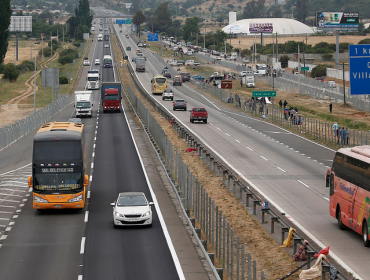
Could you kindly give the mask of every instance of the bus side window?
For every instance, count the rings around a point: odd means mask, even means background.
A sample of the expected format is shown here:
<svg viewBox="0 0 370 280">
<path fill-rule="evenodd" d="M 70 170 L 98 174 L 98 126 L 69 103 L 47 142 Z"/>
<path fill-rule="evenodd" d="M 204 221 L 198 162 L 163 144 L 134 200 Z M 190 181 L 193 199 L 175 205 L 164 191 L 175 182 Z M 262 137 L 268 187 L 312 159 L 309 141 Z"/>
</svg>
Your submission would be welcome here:
<svg viewBox="0 0 370 280">
<path fill-rule="evenodd" d="M 153 80 L 151 80 L 151 83 L 153 83 Z"/>
<path fill-rule="evenodd" d="M 330 174 L 327 174 L 326 177 L 326 187 L 330 187 Z"/>
</svg>

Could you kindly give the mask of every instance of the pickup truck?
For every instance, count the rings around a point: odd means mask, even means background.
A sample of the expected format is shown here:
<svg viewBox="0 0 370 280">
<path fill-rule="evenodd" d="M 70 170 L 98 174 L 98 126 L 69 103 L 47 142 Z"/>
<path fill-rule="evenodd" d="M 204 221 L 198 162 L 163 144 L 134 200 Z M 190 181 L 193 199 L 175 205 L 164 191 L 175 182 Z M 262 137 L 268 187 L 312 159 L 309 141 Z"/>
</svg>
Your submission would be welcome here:
<svg viewBox="0 0 370 280">
<path fill-rule="evenodd" d="M 206 124 L 207 122 L 208 114 L 205 108 L 201 107 L 195 107 L 190 110 L 190 122 L 193 123 L 195 122 L 193 121 L 202 121 Z"/>
<path fill-rule="evenodd" d="M 168 64 L 172 66 L 175 66 L 184 65 L 185 61 L 184 60 L 180 60 L 172 59 L 168 61 Z"/>
<path fill-rule="evenodd" d="M 201 64 L 198 62 L 193 61 L 195 60 L 186 60 L 185 62 L 185 66 L 189 66 L 192 65 L 197 66 Z"/>
</svg>

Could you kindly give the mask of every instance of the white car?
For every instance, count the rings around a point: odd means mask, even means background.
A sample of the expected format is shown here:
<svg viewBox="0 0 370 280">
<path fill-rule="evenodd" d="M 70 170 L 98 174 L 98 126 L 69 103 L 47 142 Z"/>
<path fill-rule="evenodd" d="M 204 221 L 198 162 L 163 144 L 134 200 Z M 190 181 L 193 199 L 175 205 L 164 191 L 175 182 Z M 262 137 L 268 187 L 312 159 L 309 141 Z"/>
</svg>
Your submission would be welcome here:
<svg viewBox="0 0 370 280">
<path fill-rule="evenodd" d="M 100 59 L 95 59 L 95 65 L 100 65 Z"/>
<path fill-rule="evenodd" d="M 152 226 L 152 213 L 151 206 L 155 204 L 148 201 L 143 192 L 122 192 L 121 194 L 120 192 L 116 201 L 110 204 L 113 208 L 113 224 L 115 228 L 122 226 Z"/>
<path fill-rule="evenodd" d="M 105 48 L 109 48 L 109 45 L 107 44 L 104 45 Z"/>
<path fill-rule="evenodd" d="M 86 59 L 84 59 L 83 64 L 85 66 L 90 66 L 90 61 Z"/>
</svg>

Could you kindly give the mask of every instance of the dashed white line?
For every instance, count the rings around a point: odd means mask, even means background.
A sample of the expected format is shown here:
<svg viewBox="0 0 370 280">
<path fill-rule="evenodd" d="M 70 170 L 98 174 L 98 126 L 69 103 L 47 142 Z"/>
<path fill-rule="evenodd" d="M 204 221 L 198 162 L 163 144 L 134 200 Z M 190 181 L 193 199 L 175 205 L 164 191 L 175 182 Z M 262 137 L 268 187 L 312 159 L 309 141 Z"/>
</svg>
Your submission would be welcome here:
<svg viewBox="0 0 370 280">
<path fill-rule="evenodd" d="M 93 152 L 92 155 L 93 158 L 95 156 L 95 152 Z"/>
<path fill-rule="evenodd" d="M 329 198 L 325 197 L 323 197 L 325 200 L 330 201 Z"/>
<path fill-rule="evenodd" d="M 80 250 L 80 254 L 84 254 L 85 243 L 86 237 L 82 237 Z"/>
<path fill-rule="evenodd" d="M 18 215 L 15 215 L 11 218 L 15 219 L 18 218 Z"/>
<path fill-rule="evenodd" d="M 11 226 L 15 224 L 15 222 L 10 222 L 9 225 Z"/>
<path fill-rule="evenodd" d="M 263 156 L 260 155 L 260 157 L 267 161 L 269 160 Z"/>
<path fill-rule="evenodd" d="M 276 167 L 283 172 L 287 172 L 285 170 L 279 167 Z"/>
<path fill-rule="evenodd" d="M 90 191 L 88 191 L 87 196 L 87 198 L 90 198 Z"/>
<path fill-rule="evenodd" d="M 235 139 L 236 142 L 241 143 L 238 139 Z"/>
<path fill-rule="evenodd" d="M 92 179 L 92 175 L 91 174 L 89 180 L 91 183 Z"/>
<path fill-rule="evenodd" d="M 7 235 L 2 235 L 0 238 L 0 240 L 5 240 L 7 237 Z"/>
<path fill-rule="evenodd" d="M 88 222 L 89 211 L 86 211 L 85 214 L 84 222 Z"/>
<path fill-rule="evenodd" d="M 231 136 L 227 133 L 224 133 L 228 136 Z"/>
<path fill-rule="evenodd" d="M 96 135 L 94 138 L 94 141 L 96 141 Z"/>
<path fill-rule="evenodd" d="M 216 129 L 221 130 L 219 127 L 216 127 Z"/>
<path fill-rule="evenodd" d="M 82 275 L 78 275 L 78 280 L 83 280 L 83 276 Z"/>
<path fill-rule="evenodd" d="M 254 150 L 249 147 L 245 147 L 251 151 L 252 151 Z"/>
<path fill-rule="evenodd" d="M 309 188 L 310 188 L 310 186 L 306 184 L 299 180 L 297 181 L 306 187 Z"/>
<path fill-rule="evenodd" d="M 94 165 L 93 161 L 91 164 L 91 169 L 93 169 Z"/>
<path fill-rule="evenodd" d="M 96 145 L 95 143 L 93 146 L 94 150 L 95 149 Z"/>
</svg>

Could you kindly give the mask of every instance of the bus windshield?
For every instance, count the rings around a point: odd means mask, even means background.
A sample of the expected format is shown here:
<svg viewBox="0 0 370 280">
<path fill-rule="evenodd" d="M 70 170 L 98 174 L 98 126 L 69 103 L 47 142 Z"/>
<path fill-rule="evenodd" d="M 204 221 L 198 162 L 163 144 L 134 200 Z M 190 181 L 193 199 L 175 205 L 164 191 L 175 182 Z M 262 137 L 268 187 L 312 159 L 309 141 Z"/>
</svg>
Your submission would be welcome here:
<svg viewBox="0 0 370 280">
<path fill-rule="evenodd" d="M 77 141 L 49 141 L 51 142 L 43 141 L 34 141 L 33 158 L 33 162 L 42 162 L 46 163 L 51 160 L 57 160 L 61 163 L 65 162 L 82 161 L 82 151 L 81 142 Z"/>
<path fill-rule="evenodd" d="M 75 190 L 79 190 L 83 188 L 83 182 L 82 178 L 81 167 L 57 167 L 49 168 L 39 167 L 35 168 L 34 177 L 34 189 L 41 191 L 60 191 Z"/>
<path fill-rule="evenodd" d="M 105 64 L 112 64 L 112 59 L 108 58 L 104 58 L 104 60 L 103 60 Z"/>
</svg>

